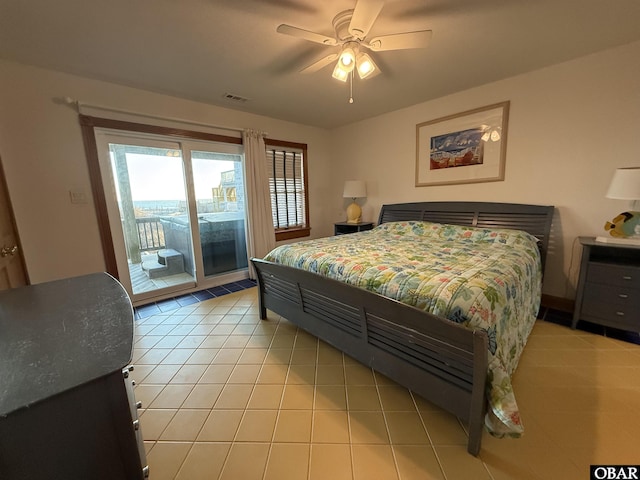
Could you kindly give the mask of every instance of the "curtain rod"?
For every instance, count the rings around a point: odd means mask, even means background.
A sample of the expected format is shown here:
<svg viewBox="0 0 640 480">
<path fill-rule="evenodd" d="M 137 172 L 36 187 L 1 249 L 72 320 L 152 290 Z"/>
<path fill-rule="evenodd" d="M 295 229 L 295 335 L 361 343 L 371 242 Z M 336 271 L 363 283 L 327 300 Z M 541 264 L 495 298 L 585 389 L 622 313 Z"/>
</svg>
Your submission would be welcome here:
<svg viewBox="0 0 640 480">
<path fill-rule="evenodd" d="M 142 113 L 98 105 L 81 102 L 78 100 L 68 96 L 61 98 L 62 102 L 55 102 L 58 103 L 63 103 L 75 108 L 79 114 L 81 107 L 84 107 L 136 116 L 150 118 L 158 120 L 178 122 L 180 123 L 205 127 L 230 131 L 238 132 L 242 133 L 245 129 L 233 127 L 229 127 L 198 122 L 172 117 L 164 117 L 156 115 Z"/>
</svg>

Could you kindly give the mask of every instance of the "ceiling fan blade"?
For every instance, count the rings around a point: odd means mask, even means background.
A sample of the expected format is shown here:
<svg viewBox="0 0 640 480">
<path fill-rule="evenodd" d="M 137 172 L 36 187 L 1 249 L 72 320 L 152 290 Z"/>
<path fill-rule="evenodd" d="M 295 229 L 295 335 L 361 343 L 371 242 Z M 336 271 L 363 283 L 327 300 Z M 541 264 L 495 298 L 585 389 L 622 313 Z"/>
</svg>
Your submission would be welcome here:
<svg viewBox="0 0 640 480">
<path fill-rule="evenodd" d="M 372 38 L 369 42 L 362 44 L 374 51 L 382 51 L 408 49 L 425 48 L 429 45 L 432 35 L 432 30 L 425 30 L 423 31 L 410 32 L 394 34 Z"/>
<path fill-rule="evenodd" d="M 338 59 L 338 54 L 334 53 L 326 56 L 306 67 L 299 72 L 305 74 L 313 73 L 318 71 Z"/>
<path fill-rule="evenodd" d="M 277 27 L 277 32 L 283 34 L 288 35 L 307 40 L 313 42 L 325 45 L 333 46 L 337 44 L 336 39 L 320 34 L 313 32 L 308 31 L 300 28 L 284 24 Z"/>
<path fill-rule="evenodd" d="M 361 40 L 365 38 L 378 16 L 384 4 L 384 0 L 359 0 L 356 4 L 348 29 L 349 33 L 355 37 Z"/>
</svg>

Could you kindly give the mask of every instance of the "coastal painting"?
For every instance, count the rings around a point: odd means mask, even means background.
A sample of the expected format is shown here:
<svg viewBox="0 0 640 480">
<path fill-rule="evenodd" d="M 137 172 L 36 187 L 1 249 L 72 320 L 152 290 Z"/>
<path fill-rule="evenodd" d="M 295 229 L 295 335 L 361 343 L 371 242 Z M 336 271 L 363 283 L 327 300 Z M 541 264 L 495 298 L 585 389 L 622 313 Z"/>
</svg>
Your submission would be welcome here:
<svg viewBox="0 0 640 480">
<path fill-rule="evenodd" d="M 430 146 L 430 170 L 483 164 L 484 143 L 481 139 L 485 131 L 481 128 L 474 128 L 431 137 Z"/>
<path fill-rule="evenodd" d="M 504 180 L 509 106 L 509 100 L 499 103 L 477 108 L 427 121 L 416 125 L 416 148 L 415 187 L 425 186 L 444 185 L 499 181 Z"/>
</svg>

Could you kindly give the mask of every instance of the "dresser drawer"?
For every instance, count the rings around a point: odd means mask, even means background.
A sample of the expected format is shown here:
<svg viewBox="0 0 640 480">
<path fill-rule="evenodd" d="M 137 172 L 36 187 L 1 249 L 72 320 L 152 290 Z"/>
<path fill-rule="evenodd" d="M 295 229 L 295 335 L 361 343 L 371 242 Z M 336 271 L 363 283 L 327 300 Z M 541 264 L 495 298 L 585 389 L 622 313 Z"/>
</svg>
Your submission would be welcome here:
<svg viewBox="0 0 640 480">
<path fill-rule="evenodd" d="M 614 305 L 630 309 L 635 309 L 640 313 L 640 289 L 614 285 L 608 285 L 601 283 L 586 282 L 584 290 L 584 294 L 585 302 L 606 304 L 610 305 Z"/>
<path fill-rule="evenodd" d="M 584 302 L 582 308 L 582 317 L 586 320 L 593 320 L 603 324 L 626 330 L 640 331 L 640 313 L 637 308 L 632 308 L 628 305 L 619 305 L 597 302 L 587 297 Z"/>
<path fill-rule="evenodd" d="M 611 264 L 607 264 L 595 262 L 589 262 L 586 281 L 591 282 L 610 285 L 614 285 L 633 288 L 640 288 L 640 267 Z"/>
</svg>

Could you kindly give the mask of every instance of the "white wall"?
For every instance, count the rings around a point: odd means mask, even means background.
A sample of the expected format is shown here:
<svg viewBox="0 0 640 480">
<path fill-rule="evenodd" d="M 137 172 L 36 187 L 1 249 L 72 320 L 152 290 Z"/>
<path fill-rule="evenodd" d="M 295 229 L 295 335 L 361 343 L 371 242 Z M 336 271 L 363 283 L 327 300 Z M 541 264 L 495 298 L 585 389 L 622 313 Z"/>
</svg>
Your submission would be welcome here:
<svg viewBox="0 0 640 480">
<path fill-rule="evenodd" d="M 32 284 L 105 270 L 97 220 L 91 195 L 88 169 L 77 114 L 73 109 L 53 100 L 67 96 L 87 103 L 152 115 L 182 119 L 227 127 L 252 128 L 268 132 L 271 138 L 307 143 L 309 148 L 310 213 L 313 236 L 331 235 L 332 218 L 324 218 L 323 207 L 330 169 L 326 168 L 329 156 L 329 131 L 130 88 L 4 61 L 0 61 L 0 151 L 28 271 Z M 86 205 L 70 203 L 69 190 L 85 191 L 89 201 Z"/>
<path fill-rule="evenodd" d="M 544 294 L 573 299 L 575 295 L 575 281 L 581 247 L 575 242 L 577 235 L 593 236 L 603 233 L 603 223 L 629 207 L 628 202 L 605 199 L 605 194 L 615 167 L 640 165 L 640 42 L 631 44 L 417 105 L 337 129 L 332 132 L 334 170 L 341 173 L 328 198 L 335 198 L 329 215 L 340 218 L 346 204 L 340 197 L 341 180 L 362 179 L 367 181 L 368 195 L 363 207 L 363 219 L 375 221 L 382 203 L 436 200 L 457 200 L 552 204 L 556 207 L 550 255 L 547 260 Z M 506 160 L 505 181 L 449 186 L 414 187 L 416 124 L 506 100 L 511 101 Z"/>
<path fill-rule="evenodd" d="M 580 249 L 575 240 L 578 235 L 600 235 L 604 222 L 629 206 L 623 201 L 608 200 L 604 196 L 615 167 L 640 165 L 640 42 L 497 82 L 329 131 L 36 68 L 0 61 L 0 150 L 30 277 L 33 283 L 104 270 L 96 217 L 91 199 L 87 205 L 70 204 L 69 189 L 90 190 L 88 171 L 76 113 L 68 107 L 55 103 L 52 99 L 67 96 L 89 103 L 149 114 L 225 126 L 265 130 L 273 138 L 309 144 L 310 201 L 312 237 L 331 235 L 333 222 L 343 220 L 347 203 L 341 196 L 343 179 L 366 179 L 369 193 L 363 208 L 365 220 L 376 220 L 382 203 L 429 200 L 472 200 L 554 204 L 556 209 L 551 250 L 547 266 L 544 293 L 560 297 L 573 298 Z M 505 181 L 452 186 L 414 187 L 416 124 L 504 100 L 511 101 Z"/>
</svg>

